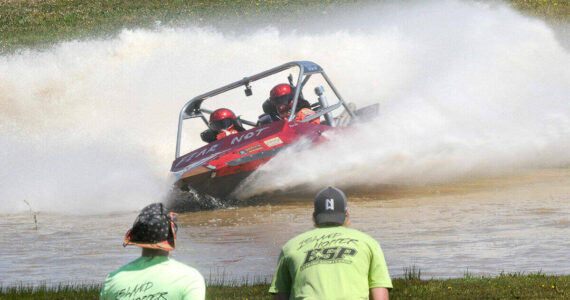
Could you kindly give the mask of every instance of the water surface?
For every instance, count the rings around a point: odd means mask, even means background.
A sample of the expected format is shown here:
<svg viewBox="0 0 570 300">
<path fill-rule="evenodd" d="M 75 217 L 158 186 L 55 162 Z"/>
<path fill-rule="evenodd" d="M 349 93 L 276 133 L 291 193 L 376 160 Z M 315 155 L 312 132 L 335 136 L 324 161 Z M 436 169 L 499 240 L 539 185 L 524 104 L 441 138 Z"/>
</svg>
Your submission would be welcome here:
<svg viewBox="0 0 570 300">
<path fill-rule="evenodd" d="M 447 185 L 417 187 L 387 187 L 368 189 L 348 190 L 353 227 L 369 234 L 380 242 L 392 276 L 402 276 L 403 268 L 415 265 L 420 268 L 424 277 L 458 277 L 467 272 L 477 275 L 497 275 L 502 272 L 542 272 L 550 274 L 567 274 L 570 269 L 569 239 L 570 233 L 570 169 L 545 169 L 501 178 L 483 179 Z M 0 245 L 3 253 L 0 257 L 0 284 L 51 282 L 101 282 L 108 273 L 136 258 L 141 252 L 136 246 L 122 247 L 122 238 L 138 213 L 134 211 L 128 213 L 81 216 L 39 213 L 37 231 L 30 213 L 3 215 L 0 222 Z M 261 280 L 271 278 L 281 246 L 289 239 L 297 234 L 311 229 L 312 199 L 308 197 L 269 199 L 257 205 L 179 214 L 178 248 L 173 252 L 173 257 L 198 269 L 210 280 Z"/>
</svg>

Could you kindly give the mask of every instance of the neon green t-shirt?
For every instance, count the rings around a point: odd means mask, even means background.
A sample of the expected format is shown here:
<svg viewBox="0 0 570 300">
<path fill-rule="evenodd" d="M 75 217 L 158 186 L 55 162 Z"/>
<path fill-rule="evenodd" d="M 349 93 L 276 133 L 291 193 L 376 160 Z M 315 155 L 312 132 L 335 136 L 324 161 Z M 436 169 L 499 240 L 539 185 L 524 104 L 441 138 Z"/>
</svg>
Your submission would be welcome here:
<svg viewBox="0 0 570 300">
<path fill-rule="evenodd" d="M 317 228 L 294 237 L 283 246 L 280 256 L 278 265 L 269 292 L 290 294 L 290 299 L 368 299 L 370 288 L 381 287 L 392 288 L 392 284 L 381 248 L 377 241 L 368 235 L 357 230 L 340 226 Z"/>
<path fill-rule="evenodd" d="M 122 267 L 118 270 L 108 275 L 100 294 L 100 299 L 160 299 L 165 300 L 178 299 L 193 300 L 197 299 L 202 300 L 205 298 L 205 284 L 203 276 L 195 269 L 168 257 L 160 256 L 153 257 L 141 257 Z"/>
</svg>

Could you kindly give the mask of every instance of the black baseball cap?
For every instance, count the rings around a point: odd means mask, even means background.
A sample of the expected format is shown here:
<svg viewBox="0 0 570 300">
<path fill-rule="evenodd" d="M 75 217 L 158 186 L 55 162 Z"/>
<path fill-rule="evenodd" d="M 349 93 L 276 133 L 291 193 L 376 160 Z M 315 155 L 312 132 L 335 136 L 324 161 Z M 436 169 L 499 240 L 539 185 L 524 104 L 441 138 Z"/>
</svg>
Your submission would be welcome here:
<svg viewBox="0 0 570 300">
<path fill-rule="evenodd" d="M 313 215 L 316 225 L 332 224 L 343 225 L 346 217 L 347 201 L 345 194 L 339 189 L 330 186 L 317 193 L 314 203 L 314 211 Z"/>
</svg>

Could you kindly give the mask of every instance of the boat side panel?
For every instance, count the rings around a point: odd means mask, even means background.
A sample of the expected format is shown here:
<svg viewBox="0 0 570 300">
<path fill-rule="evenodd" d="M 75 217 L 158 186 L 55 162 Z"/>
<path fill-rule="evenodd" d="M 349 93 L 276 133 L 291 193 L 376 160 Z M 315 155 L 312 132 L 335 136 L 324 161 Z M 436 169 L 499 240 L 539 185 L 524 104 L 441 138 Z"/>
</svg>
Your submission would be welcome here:
<svg viewBox="0 0 570 300">
<path fill-rule="evenodd" d="M 225 154 L 236 150 L 244 146 L 265 138 L 271 135 L 281 132 L 281 131 L 286 121 L 280 121 L 258 127 L 252 128 L 246 131 L 235 134 L 213 142 L 199 148 L 185 155 L 180 157 L 173 162 L 171 170 L 173 172 L 178 172 L 190 166 L 194 167 L 207 164 L 211 161 Z"/>
<path fill-rule="evenodd" d="M 269 135 L 260 135 L 253 137 L 246 143 L 240 143 L 235 145 L 238 147 L 230 147 L 235 151 L 222 151 L 218 156 L 211 159 L 208 164 L 213 167 L 211 172 L 197 174 L 197 176 L 185 176 L 185 174 L 193 172 L 192 169 L 185 172 L 177 183 L 178 187 L 186 185 L 195 189 L 202 193 L 218 197 L 224 197 L 230 194 L 242 180 L 262 165 L 273 158 L 280 148 L 294 143 L 302 137 L 310 140 L 315 144 L 323 143 L 326 139 L 322 135 L 323 132 L 334 128 L 328 126 L 308 123 L 286 122 L 280 121 L 279 131 L 268 130 Z M 246 160 L 251 155 L 253 159 L 256 154 L 260 154 L 258 159 Z M 243 163 L 231 164 L 227 163 L 239 161 L 243 159 Z M 265 156 L 261 153 L 269 151 L 271 155 Z M 231 136 L 224 139 L 232 138 Z"/>
</svg>

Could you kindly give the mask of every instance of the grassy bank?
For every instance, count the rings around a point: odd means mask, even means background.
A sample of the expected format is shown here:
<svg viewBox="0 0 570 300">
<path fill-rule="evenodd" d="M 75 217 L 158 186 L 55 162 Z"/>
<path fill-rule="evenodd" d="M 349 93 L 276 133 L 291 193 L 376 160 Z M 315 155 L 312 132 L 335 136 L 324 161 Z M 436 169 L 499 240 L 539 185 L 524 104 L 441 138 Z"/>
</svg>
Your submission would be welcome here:
<svg viewBox="0 0 570 300">
<path fill-rule="evenodd" d="M 390 299 L 539 299 L 570 299 L 570 276 L 549 276 L 539 273 L 526 275 L 520 274 L 505 274 L 495 277 L 474 277 L 467 274 L 462 278 L 439 280 L 435 279 L 423 280 L 413 276 L 393 280 L 394 288 L 390 293 Z M 23 286 L 5 287 L 0 290 L 0 299 L 98 299 L 100 285 L 69 285 L 48 288 L 44 287 L 34 288 Z M 226 286 L 209 285 L 207 289 L 207 299 L 272 299 L 268 292 L 269 284 L 254 284 L 252 285 Z"/>
<path fill-rule="evenodd" d="M 162 1 L 143 0 L 133 1 L 109 0 L 96 1 L 86 0 L 44 0 L 34 1 L 14 0 L 0 1 L 0 39 L 4 50 L 25 46 L 39 46 L 64 40 L 111 36 L 123 29 L 142 28 L 153 28 L 159 25 L 174 26 L 210 24 L 214 22 L 239 22 L 240 18 L 247 17 L 263 17 L 263 19 L 278 22 L 291 13 L 300 13 L 317 7 L 321 8 L 336 5 L 344 5 L 345 1 L 323 1 L 283 0 L 256 1 L 248 0 L 226 0 L 182 1 L 178 0 Z"/>
<path fill-rule="evenodd" d="M 153 28 L 158 25 L 177 26 L 192 24 L 207 24 L 225 22 L 229 24 L 241 21 L 245 18 L 251 18 L 257 21 L 270 23 L 291 22 L 289 16 L 315 13 L 320 14 L 323 10 L 338 9 L 355 3 L 372 2 L 368 0 L 317 0 L 310 1 L 304 0 L 216 0 L 188 1 L 174 0 L 157 2 L 149 0 L 130 1 L 112 0 L 93 1 L 87 0 L 41 0 L 35 1 L 13 0 L 0 0 L 0 51 L 8 51 L 23 47 L 45 46 L 58 41 L 113 36 L 123 28 Z M 555 23 L 569 23 L 570 15 L 570 3 L 566 0 L 509 0 L 508 2 L 515 8 L 527 14 L 539 17 Z M 494 2 L 502 2 L 497 0 L 487 0 Z"/>
</svg>

